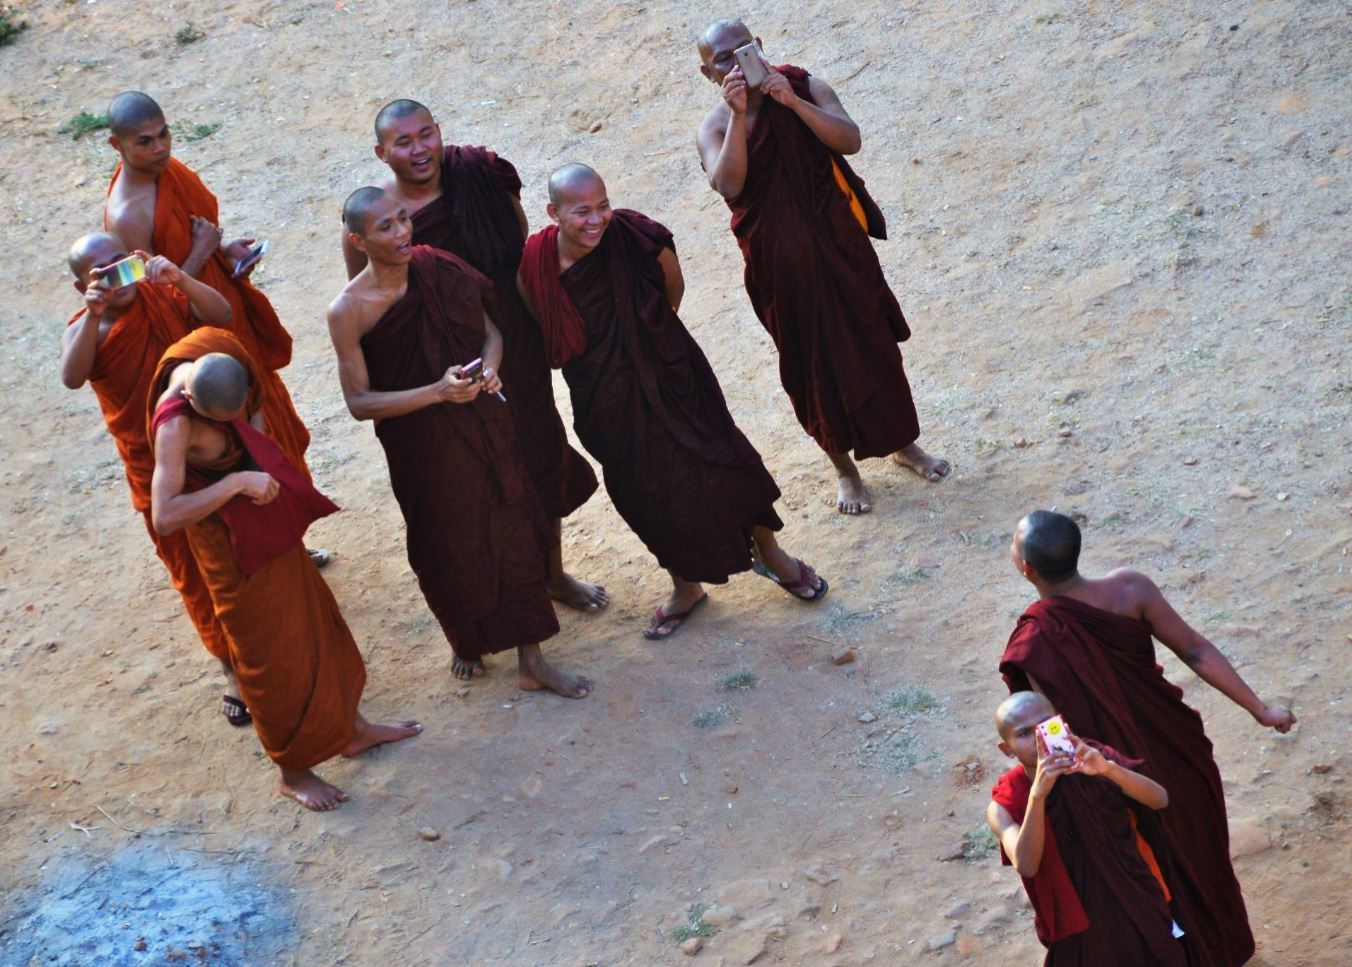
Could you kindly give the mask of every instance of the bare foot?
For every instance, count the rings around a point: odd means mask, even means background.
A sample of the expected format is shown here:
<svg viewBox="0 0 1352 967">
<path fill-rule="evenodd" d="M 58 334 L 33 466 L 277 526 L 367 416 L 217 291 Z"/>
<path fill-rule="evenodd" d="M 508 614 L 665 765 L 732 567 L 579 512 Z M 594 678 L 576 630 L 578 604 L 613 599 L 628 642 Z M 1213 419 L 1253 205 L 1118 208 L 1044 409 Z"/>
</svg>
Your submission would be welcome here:
<svg viewBox="0 0 1352 967">
<path fill-rule="evenodd" d="M 871 511 L 871 496 L 860 478 L 857 474 L 852 477 L 841 475 L 838 493 L 838 511 L 843 514 L 850 515 L 866 514 Z"/>
<path fill-rule="evenodd" d="M 415 721 L 404 721 L 391 724 L 371 724 L 358 713 L 353 738 L 341 753 L 345 757 L 354 757 L 378 745 L 399 741 L 419 735 L 423 730 L 423 726 Z"/>
<path fill-rule="evenodd" d="M 455 656 L 453 661 L 451 670 L 453 677 L 462 680 L 469 680 L 475 677 L 482 677 L 487 673 L 482 658 L 471 661 Z"/>
<path fill-rule="evenodd" d="M 348 796 L 340 789 L 324 781 L 309 770 L 300 771 L 281 769 L 281 775 L 278 781 L 278 791 L 282 795 L 293 799 L 306 808 L 315 811 L 327 811 L 337 808 L 341 803 L 349 800 Z"/>
<path fill-rule="evenodd" d="M 898 465 L 908 468 L 921 477 L 931 482 L 938 482 L 948 476 L 952 468 L 947 460 L 931 456 L 914 442 L 891 455 L 891 459 Z"/>
<path fill-rule="evenodd" d="M 668 600 L 659 607 L 660 617 L 656 615 L 644 633 L 645 637 L 654 640 L 669 637 L 688 618 L 695 608 L 708 598 L 701 584 L 673 578 L 673 591 Z"/>
<path fill-rule="evenodd" d="M 589 679 L 579 675 L 570 675 L 562 672 L 544 660 L 538 644 L 520 646 L 518 650 L 519 662 L 518 687 L 524 691 L 549 690 L 565 697 L 579 699 L 587 696 L 593 686 Z"/>
<path fill-rule="evenodd" d="M 587 612 L 596 612 L 607 606 L 609 602 L 605 589 L 601 586 L 580 581 L 565 572 L 561 572 L 548 582 L 548 591 L 551 598 L 577 610 Z"/>
</svg>

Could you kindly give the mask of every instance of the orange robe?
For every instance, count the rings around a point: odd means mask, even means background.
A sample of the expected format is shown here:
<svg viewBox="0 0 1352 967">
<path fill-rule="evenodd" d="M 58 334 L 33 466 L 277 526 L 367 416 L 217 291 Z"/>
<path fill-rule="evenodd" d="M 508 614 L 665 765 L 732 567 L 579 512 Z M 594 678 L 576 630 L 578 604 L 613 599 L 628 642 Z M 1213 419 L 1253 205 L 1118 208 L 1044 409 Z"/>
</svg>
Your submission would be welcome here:
<svg viewBox="0 0 1352 967">
<path fill-rule="evenodd" d="M 339 753 L 351 740 L 365 680 L 364 663 L 333 596 L 300 540 L 246 576 L 239 567 L 230 531 L 218 513 L 185 528 L 186 537 L 210 593 L 225 634 L 241 692 L 265 751 L 281 768 L 305 770 Z M 175 367 L 212 352 L 224 352 L 241 361 L 250 371 L 250 413 L 262 405 L 260 371 L 235 337 L 221 329 L 201 328 L 170 346 L 160 360 L 143 413 L 153 448 L 156 405 Z M 188 464 L 190 473 L 216 480 L 232 471 L 265 465 L 270 455 L 245 446 L 228 424 L 221 424 L 233 444 L 226 456 L 208 465 Z M 270 456 L 286 458 L 279 447 Z M 244 496 L 233 498 L 253 507 Z"/>
<path fill-rule="evenodd" d="M 171 345 L 191 331 L 192 322 L 186 299 L 174 289 L 144 281 L 137 283 L 137 299 L 113 324 L 96 353 L 89 379 L 124 466 L 134 508 L 142 514 L 149 535 L 176 588 L 182 596 L 186 610 L 207 650 L 216 658 L 227 658 L 228 648 L 223 630 L 216 618 L 213 603 L 182 533 L 160 536 L 155 531 L 150 520 L 150 486 L 155 463 L 146 434 L 144 405 L 160 355 Z"/>
<path fill-rule="evenodd" d="M 246 278 L 234 278 L 230 262 L 219 249 L 204 265 L 199 279 L 228 299 L 233 313 L 229 329 L 240 341 L 247 353 L 257 361 L 263 393 L 264 418 L 268 432 L 293 462 L 308 477 L 304 456 L 311 436 L 296 411 L 290 396 L 277 371 L 290 364 L 292 353 L 292 341 L 267 297 Z M 153 250 L 181 266 L 192 250 L 191 216 L 196 215 L 219 225 L 218 201 L 195 172 L 176 159 L 171 159 L 168 168 L 158 177 L 152 237 Z M 119 161 L 110 180 L 109 193 L 123 170 Z"/>
</svg>

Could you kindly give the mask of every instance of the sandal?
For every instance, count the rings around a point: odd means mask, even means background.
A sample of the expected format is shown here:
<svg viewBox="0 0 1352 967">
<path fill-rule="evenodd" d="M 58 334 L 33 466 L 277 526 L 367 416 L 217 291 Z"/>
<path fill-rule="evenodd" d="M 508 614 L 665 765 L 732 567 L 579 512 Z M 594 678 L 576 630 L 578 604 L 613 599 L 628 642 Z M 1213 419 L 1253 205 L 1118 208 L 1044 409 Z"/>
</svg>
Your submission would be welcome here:
<svg viewBox="0 0 1352 967">
<path fill-rule="evenodd" d="M 650 640 L 660 640 L 668 638 L 675 633 L 687 618 L 702 604 L 707 600 L 708 595 L 705 591 L 690 608 L 682 612 L 665 613 L 661 607 L 657 608 L 653 619 L 643 633 L 644 637 Z M 659 631 L 662 625 L 672 621 L 677 622 L 670 630 L 664 633 Z"/>
<path fill-rule="evenodd" d="M 331 552 L 323 548 L 307 548 L 307 553 L 318 569 L 322 569 L 330 563 L 331 559 Z"/>
<path fill-rule="evenodd" d="M 795 581 L 784 582 L 760 561 L 753 561 L 753 570 L 758 574 L 772 581 L 796 598 L 806 602 L 816 602 L 825 597 L 829 589 L 828 581 L 817 574 L 813 568 L 800 559 L 796 559 L 799 569 L 799 576 Z M 812 591 L 810 595 L 803 592 Z"/>
<path fill-rule="evenodd" d="M 252 724 L 252 717 L 245 703 L 239 699 L 229 695 L 223 695 L 221 711 L 229 724 L 235 727 L 243 727 Z"/>
</svg>

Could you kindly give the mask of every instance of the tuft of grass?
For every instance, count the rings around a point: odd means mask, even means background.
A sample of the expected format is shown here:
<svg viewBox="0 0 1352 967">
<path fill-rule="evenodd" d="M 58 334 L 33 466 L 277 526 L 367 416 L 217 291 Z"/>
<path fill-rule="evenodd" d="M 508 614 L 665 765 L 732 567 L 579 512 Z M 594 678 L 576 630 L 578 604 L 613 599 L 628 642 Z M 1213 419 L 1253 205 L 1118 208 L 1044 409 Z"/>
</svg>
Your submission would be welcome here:
<svg viewBox="0 0 1352 967">
<path fill-rule="evenodd" d="M 727 717 L 728 711 L 727 706 L 719 706 L 700 713 L 693 720 L 693 725 L 698 728 L 711 728 L 721 723 Z"/>
<path fill-rule="evenodd" d="M 87 134 L 109 128 L 107 114 L 94 115 L 86 111 L 82 111 L 57 128 L 59 133 L 70 134 L 73 140 L 77 140 Z"/>
<path fill-rule="evenodd" d="M 827 638 L 841 638 L 858 633 L 859 626 L 875 620 L 881 615 L 877 612 L 871 611 L 851 611 L 839 604 L 833 607 L 823 623 L 823 628 Z"/>
<path fill-rule="evenodd" d="M 907 715 L 917 715 L 937 708 L 939 704 L 932 692 L 922 686 L 911 684 L 897 689 L 888 694 L 883 700 L 884 707 L 890 711 Z"/>
<path fill-rule="evenodd" d="M 1058 12 L 1047 15 L 1040 15 L 1035 18 L 1035 23 L 1041 25 L 1048 25 L 1060 22 L 1064 19 L 1062 14 Z"/>
<path fill-rule="evenodd" d="M 757 684 L 757 677 L 749 671 L 741 671 L 724 676 L 719 682 L 717 687 L 720 691 L 749 690 Z"/>
<path fill-rule="evenodd" d="M 189 23 L 175 31 L 174 37 L 175 43 L 181 46 L 190 45 L 204 38 L 206 33 L 190 23 Z"/>
<path fill-rule="evenodd" d="M 187 123 L 175 125 L 173 129 L 174 135 L 189 143 L 201 140 L 209 137 L 221 128 L 222 124 L 218 122 L 207 124 L 193 124 Z"/>
<path fill-rule="evenodd" d="M 703 903 L 695 903 L 689 908 L 686 923 L 670 931 L 669 937 L 672 942 L 678 944 L 695 937 L 708 938 L 717 933 L 717 928 L 700 920 L 702 914 L 708 909 L 708 905 Z"/>
<path fill-rule="evenodd" d="M 979 860 L 998 847 L 998 841 L 995 835 L 986 823 L 982 823 L 963 836 L 964 847 L 963 851 L 964 859 L 971 861 Z"/>
<path fill-rule="evenodd" d="M 26 21 L 18 20 L 7 7 L 0 7 L 0 47 L 7 46 L 15 42 L 20 34 L 27 30 L 29 25 Z"/>
<path fill-rule="evenodd" d="M 914 566 L 907 568 L 903 568 L 893 573 L 889 580 L 894 584 L 909 585 L 928 580 L 932 577 L 931 571 L 919 566 Z"/>
</svg>

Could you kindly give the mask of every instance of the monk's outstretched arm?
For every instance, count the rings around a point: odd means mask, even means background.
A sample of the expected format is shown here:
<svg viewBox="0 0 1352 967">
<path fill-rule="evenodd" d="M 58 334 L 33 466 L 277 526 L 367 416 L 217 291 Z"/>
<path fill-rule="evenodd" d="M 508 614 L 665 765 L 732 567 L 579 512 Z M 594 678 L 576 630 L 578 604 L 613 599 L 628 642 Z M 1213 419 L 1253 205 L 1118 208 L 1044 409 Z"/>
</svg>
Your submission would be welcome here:
<svg viewBox="0 0 1352 967">
<path fill-rule="evenodd" d="M 187 298 L 192 315 L 199 322 L 209 326 L 223 327 L 228 325 L 232 317 L 232 309 L 225 297 L 209 286 L 197 280 L 164 256 L 150 256 L 146 251 L 135 252 L 147 263 L 147 279 L 153 283 L 172 285 L 180 290 Z"/>
<path fill-rule="evenodd" d="M 1295 717 L 1286 707 L 1266 705 L 1256 694 L 1215 645 L 1194 629 L 1177 613 L 1150 578 L 1137 572 L 1125 571 L 1118 574 L 1131 585 L 1141 603 L 1142 617 L 1150 626 L 1153 636 L 1172 651 L 1201 678 L 1252 715 L 1261 724 L 1287 733 L 1296 721 Z"/>
<path fill-rule="evenodd" d="M 191 436 L 191 421 L 184 416 L 163 424 L 155 434 L 156 463 L 151 486 L 151 518 L 157 534 L 166 535 L 174 533 L 209 516 L 234 497 L 243 494 L 259 505 L 273 500 L 280 487 L 271 476 L 261 471 L 232 472 L 206 488 L 190 493 L 184 493 L 187 454 Z"/>
<path fill-rule="evenodd" d="M 105 295 L 107 290 L 95 273 L 91 273 L 91 280 L 84 292 L 86 311 L 84 315 L 66 327 L 61 338 L 61 351 L 60 366 L 63 385 L 70 389 L 78 389 L 87 381 L 95 363 L 98 345 L 98 334 L 106 307 Z"/>
<path fill-rule="evenodd" d="M 674 311 L 678 311 L 682 300 L 685 286 L 679 260 L 674 250 L 669 248 L 664 248 L 659 255 L 659 261 L 664 273 L 664 284 L 667 301 Z"/>
<path fill-rule="evenodd" d="M 789 109 L 793 110 L 822 143 L 832 151 L 845 155 L 857 153 L 862 145 L 859 128 L 843 107 L 834 91 L 829 85 L 815 77 L 809 77 L 809 90 L 815 104 L 797 96 L 786 76 L 772 70 L 761 87 L 763 93 Z"/>
<path fill-rule="evenodd" d="M 989 804 L 987 812 L 987 822 L 1017 872 L 1023 877 L 1033 877 L 1039 869 L 1044 847 L 1045 817 L 1043 807 L 1044 799 L 1030 798 L 1022 824 L 1016 822 L 1004 807 L 995 802 Z"/>
</svg>

